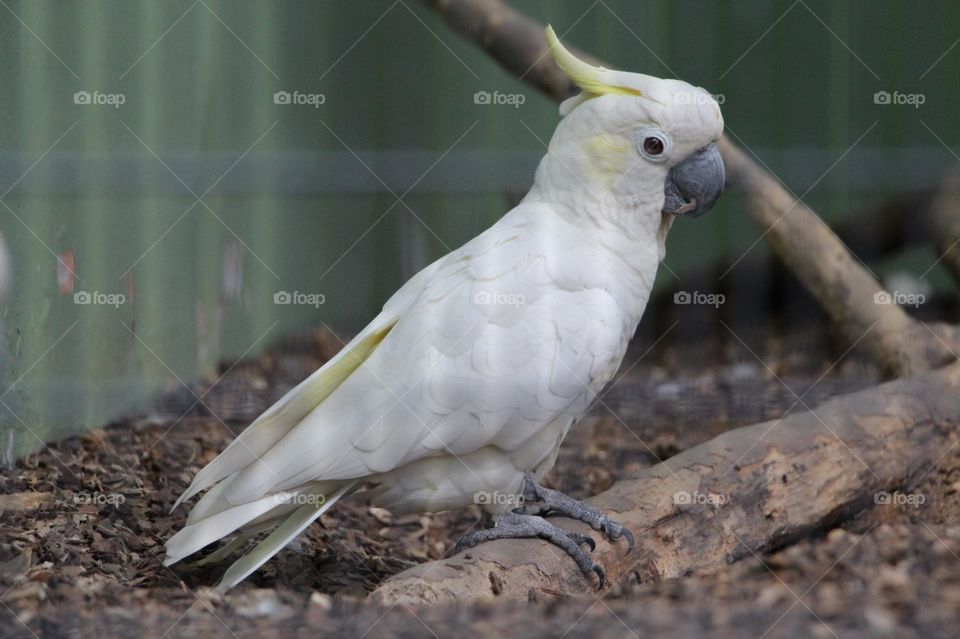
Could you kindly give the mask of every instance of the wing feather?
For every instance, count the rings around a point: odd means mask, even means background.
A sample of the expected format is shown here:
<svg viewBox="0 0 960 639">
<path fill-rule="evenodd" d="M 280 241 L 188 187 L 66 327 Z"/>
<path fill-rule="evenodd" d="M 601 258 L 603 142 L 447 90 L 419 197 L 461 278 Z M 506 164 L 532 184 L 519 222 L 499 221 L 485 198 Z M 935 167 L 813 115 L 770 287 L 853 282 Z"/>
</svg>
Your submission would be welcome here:
<svg viewBox="0 0 960 639">
<path fill-rule="evenodd" d="M 397 318 L 384 312 L 327 363 L 286 394 L 238 436 L 224 451 L 197 474 L 188 488 L 175 503 L 174 507 L 226 477 L 252 464 L 285 436 L 308 414 L 325 399 L 364 362 L 395 325 Z"/>
</svg>

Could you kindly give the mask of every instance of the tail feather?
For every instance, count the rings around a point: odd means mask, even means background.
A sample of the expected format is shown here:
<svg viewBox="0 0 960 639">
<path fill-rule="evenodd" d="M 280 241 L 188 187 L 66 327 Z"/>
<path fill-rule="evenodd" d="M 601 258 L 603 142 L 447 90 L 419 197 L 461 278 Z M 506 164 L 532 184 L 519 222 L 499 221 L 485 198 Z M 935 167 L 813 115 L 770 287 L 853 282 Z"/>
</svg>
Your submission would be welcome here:
<svg viewBox="0 0 960 639">
<path fill-rule="evenodd" d="M 355 482 L 349 483 L 346 487 L 340 482 L 311 482 L 293 490 L 272 494 L 245 504 L 231 506 L 218 496 L 222 490 L 219 484 L 206 494 L 196 508 L 203 507 L 199 515 L 196 509 L 191 513 L 186 525 L 166 542 L 165 565 L 171 565 L 238 530 L 244 539 L 236 544 L 224 556 L 228 555 L 245 541 L 260 532 L 266 530 L 304 505 L 327 508 L 341 497 L 345 489 L 349 489 Z M 215 561 L 207 557 L 205 563 Z M 221 553 L 221 548 L 215 554 Z"/>
<path fill-rule="evenodd" d="M 274 500 L 278 506 L 287 506 L 286 510 L 278 507 L 277 512 L 271 511 L 244 525 L 248 525 L 256 522 L 281 516 L 295 509 L 293 505 L 295 496 L 305 492 L 313 494 L 330 494 L 336 491 L 342 483 L 338 481 L 330 481 L 326 482 L 311 482 L 283 492 L 271 494 Z M 218 483 L 208 490 L 196 504 L 190 512 L 186 521 L 187 526 L 191 525 L 237 506 L 224 499 L 223 494 L 229 483 L 229 479 Z"/>
<path fill-rule="evenodd" d="M 355 338 L 331 360 L 289 392 L 255 421 L 217 457 L 196 475 L 190 485 L 174 504 L 174 509 L 185 500 L 214 485 L 221 480 L 253 464 L 275 445 L 326 398 L 365 361 L 395 325 L 397 317 L 386 315 L 374 320 L 369 327 Z"/>
<path fill-rule="evenodd" d="M 273 527 L 278 523 L 276 518 L 270 519 L 251 524 L 240 529 L 234 538 L 207 556 L 195 562 L 195 566 L 203 566 L 220 562 L 228 557 L 241 547 L 248 541 L 257 535 Z"/>
<path fill-rule="evenodd" d="M 232 507 L 195 522 L 187 525 L 166 541 L 166 554 L 164 565 L 170 565 L 245 526 L 257 519 L 274 511 L 278 514 L 282 514 L 282 509 L 291 507 L 285 495 L 269 495 L 251 502 Z"/>
<path fill-rule="evenodd" d="M 248 553 L 234 563 L 226 572 L 217 587 L 217 591 L 224 592 L 244 580 L 278 552 L 352 489 L 357 482 L 355 481 L 343 485 L 339 490 L 317 503 L 310 503 L 299 507 L 282 522 L 271 534 Z"/>
<path fill-rule="evenodd" d="M 225 510 L 229 508 L 230 504 L 226 503 L 221 497 L 226 487 L 226 482 L 221 481 L 209 489 L 194 506 L 189 513 L 186 521 L 186 525 L 191 525 Z"/>
</svg>

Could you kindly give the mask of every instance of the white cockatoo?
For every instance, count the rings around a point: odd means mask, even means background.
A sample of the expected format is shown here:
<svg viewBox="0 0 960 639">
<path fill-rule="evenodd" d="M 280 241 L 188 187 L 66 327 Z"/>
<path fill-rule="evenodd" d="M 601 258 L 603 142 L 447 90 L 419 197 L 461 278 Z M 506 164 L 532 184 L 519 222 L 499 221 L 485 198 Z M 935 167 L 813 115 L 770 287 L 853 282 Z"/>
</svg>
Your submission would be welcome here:
<svg viewBox="0 0 960 639">
<path fill-rule="evenodd" d="M 565 435 L 617 371 L 645 308 L 674 215 L 700 215 L 714 205 L 724 186 L 723 164 L 715 144 L 724 129 L 719 105 L 706 91 L 681 81 L 595 67 L 574 57 L 548 27 L 547 36 L 553 59 L 583 92 L 561 104 L 559 122 L 527 197 L 485 232 L 417 273 L 385 303 L 382 311 L 342 351 L 272 406 L 196 476 L 177 503 L 208 490 L 189 515 L 185 527 L 166 542 L 168 565 L 234 533 L 237 537 L 203 561 L 222 560 L 258 532 L 273 531 L 228 569 L 219 586 L 225 590 L 247 577 L 344 496 L 363 490 L 371 503 L 398 513 L 436 511 L 480 503 L 495 517 L 495 527 L 468 534 L 461 547 L 500 537 L 542 537 L 563 548 L 586 575 L 595 572 L 603 586 L 603 572 L 580 547 L 592 539 L 556 527 L 538 515 L 553 511 L 580 519 L 613 539 L 633 535 L 600 511 L 537 483 L 553 464 Z"/>
</svg>

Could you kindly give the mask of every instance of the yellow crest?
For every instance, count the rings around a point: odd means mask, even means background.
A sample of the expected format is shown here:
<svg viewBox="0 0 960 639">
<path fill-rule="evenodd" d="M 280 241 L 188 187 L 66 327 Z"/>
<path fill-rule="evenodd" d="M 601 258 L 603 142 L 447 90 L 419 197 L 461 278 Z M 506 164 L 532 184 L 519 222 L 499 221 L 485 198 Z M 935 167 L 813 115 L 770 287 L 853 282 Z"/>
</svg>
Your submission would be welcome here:
<svg viewBox="0 0 960 639">
<path fill-rule="evenodd" d="M 557 64 L 584 92 L 596 95 L 614 94 L 623 95 L 642 95 L 639 90 L 611 84 L 603 79 L 613 74 L 610 70 L 590 64 L 576 57 L 567 49 L 562 44 L 551 26 L 546 26 L 546 36 L 550 52 Z"/>
</svg>

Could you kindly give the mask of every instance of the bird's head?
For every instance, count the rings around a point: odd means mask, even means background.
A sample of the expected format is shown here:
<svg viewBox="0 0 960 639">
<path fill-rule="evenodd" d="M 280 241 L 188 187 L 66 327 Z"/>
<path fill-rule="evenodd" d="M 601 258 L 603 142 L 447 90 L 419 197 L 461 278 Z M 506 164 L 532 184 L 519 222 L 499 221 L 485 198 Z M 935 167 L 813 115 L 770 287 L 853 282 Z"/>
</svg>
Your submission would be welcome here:
<svg viewBox="0 0 960 639">
<path fill-rule="evenodd" d="M 539 185 L 552 190 L 587 188 L 589 199 L 611 202 L 631 210 L 640 209 L 659 219 L 661 212 L 667 218 L 701 215 L 713 207 L 723 190 L 725 168 L 716 144 L 723 130 L 723 121 L 718 102 L 704 90 L 679 80 L 657 78 L 639 73 L 611 70 L 592 65 L 576 57 L 562 45 L 551 27 L 547 27 L 547 38 L 552 56 L 559 66 L 583 92 L 561 104 L 562 119 L 550 143 L 548 156 L 551 175 L 542 176 L 552 185 Z"/>
</svg>

